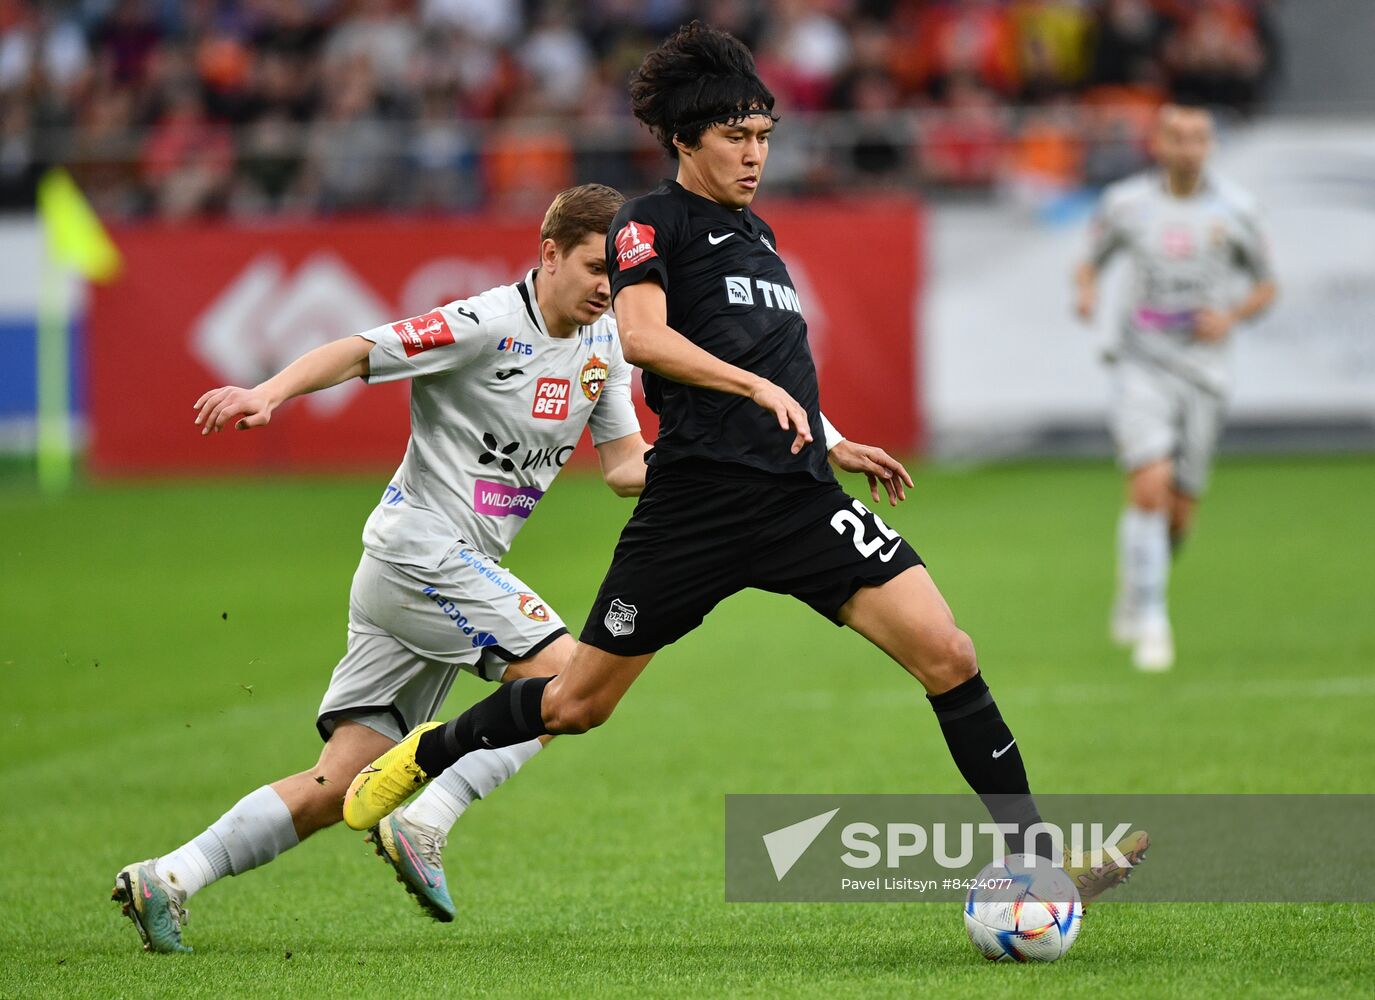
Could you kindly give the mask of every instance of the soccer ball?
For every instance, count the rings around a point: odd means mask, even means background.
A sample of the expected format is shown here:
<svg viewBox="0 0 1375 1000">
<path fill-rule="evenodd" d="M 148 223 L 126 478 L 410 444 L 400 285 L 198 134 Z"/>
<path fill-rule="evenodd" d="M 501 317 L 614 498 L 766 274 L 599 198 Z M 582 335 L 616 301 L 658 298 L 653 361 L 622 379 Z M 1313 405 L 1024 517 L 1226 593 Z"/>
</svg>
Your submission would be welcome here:
<svg viewBox="0 0 1375 1000">
<path fill-rule="evenodd" d="M 1029 855 L 1016 855 L 986 866 L 978 875 L 966 898 L 964 916 L 967 931 L 975 949 L 990 961 L 1053 962 L 1067 953 L 1079 933 L 1082 917 L 1082 903 L 1077 889 L 1063 870 L 1053 867 L 1049 861 Z"/>
</svg>

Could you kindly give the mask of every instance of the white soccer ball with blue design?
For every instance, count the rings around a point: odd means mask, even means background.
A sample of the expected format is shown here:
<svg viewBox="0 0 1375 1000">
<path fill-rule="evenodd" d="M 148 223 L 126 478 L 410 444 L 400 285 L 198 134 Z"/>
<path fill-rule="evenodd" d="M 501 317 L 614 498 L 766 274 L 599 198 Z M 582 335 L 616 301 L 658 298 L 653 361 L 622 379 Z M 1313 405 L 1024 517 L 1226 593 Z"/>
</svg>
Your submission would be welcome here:
<svg viewBox="0 0 1375 1000">
<path fill-rule="evenodd" d="M 1079 932 L 1082 919 L 1082 903 L 1077 889 L 1062 869 L 1053 867 L 1049 861 L 1029 855 L 1015 855 L 989 865 L 980 872 L 967 896 L 964 909 L 964 919 L 971 942 L 990 961 L 1053 962 L 1067 953 Z"/>
</svg>

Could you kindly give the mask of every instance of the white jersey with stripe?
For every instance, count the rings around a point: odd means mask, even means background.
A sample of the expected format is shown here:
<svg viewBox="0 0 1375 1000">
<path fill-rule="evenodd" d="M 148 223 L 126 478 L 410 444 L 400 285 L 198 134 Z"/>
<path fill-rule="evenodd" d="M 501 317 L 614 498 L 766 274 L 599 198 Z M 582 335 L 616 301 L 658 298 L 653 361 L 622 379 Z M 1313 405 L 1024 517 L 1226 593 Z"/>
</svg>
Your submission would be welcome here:
<svg viewBox="0 0 1375 1000">
<path fill-rule="evenodd" d="M 1224 393 L 1228 382 L 1228 342 L 1203 342 L 1193 335 L 1195 316 L 1203 308 L 1226 309 L 1238 296 L 1238 278 L 1244 274 L 1254 281 L 1268 280 L 1271 274 L 1269 255 L 1253 199 L 1238 187 L 1212 174 L 1206 175 L 1199 190 L 1189 198 L 1170 195 L 1163 174 L 1153 170 L 1110 186 L 1102 198 L 1092 226 L 1092 261 L 1099 269 L 1119 250 L 1128 255 L 1132 272 L 1131 289 L 1121 327 L 1120 354 L 1159 364 L 1213 392 Z"/>
<path fill-rule="evenodd" d="M 501 286 L 410 319 L 381 326 L 361 334 L 374 345 L 369 355 L 370 383 L 411 379 L 411 435 L 403 460 L 364 527 L 363 543 L 370 554 L 394 563 L 425 568 L 437 566 L 454 546 L 463 543 L 499 561 L 571 454 L 586 426 L 598 445 L 639 431 L 631 398 L 630 369 L 623 358 L 614 319 L 608 314 L 566 338 L 550 337 L 537 305 L 534 270 L 521 283 Z"/>
</svg>

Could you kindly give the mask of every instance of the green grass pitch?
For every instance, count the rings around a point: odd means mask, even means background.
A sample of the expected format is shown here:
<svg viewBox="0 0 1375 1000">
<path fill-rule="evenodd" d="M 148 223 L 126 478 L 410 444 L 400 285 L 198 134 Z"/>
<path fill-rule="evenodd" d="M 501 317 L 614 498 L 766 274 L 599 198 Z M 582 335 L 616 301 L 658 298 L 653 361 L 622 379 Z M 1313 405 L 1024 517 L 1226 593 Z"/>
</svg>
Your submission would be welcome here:
<svg viewBox="0 0 1375 1000">
<path fill-rule="evenodd" d="M 167 850 L 200 831 L 241 794 L 315 759 L 314 708 L 343 643 L 347 593 L 362 524 L 382 479 L 107 486 L 48 501 L 15 484 L 2 488 L 0 770 L 3 777 L 0 996 L 730 995 L 749 994 L 1114 997 L 1372 996 L 1375 905 L 1105 905 L 1092 910 L 1073 952 L 1051 967 L 990 966 L 973 952 L 953 905 L 726 905 L 722 895 L 723 794 L 730 792 L 951 792 L 963 789 L 918 687 L 875 650 L 782 597 L 741 594 L 653 664 L 604 730 L 558 742 L 461 822 L 446 854 L 461 918 L 451 926 L 428 922 L 355 833 L 335 827 L 263 869 L 213 886 L 190 903 L 193 957 L 146 956 L 107 893 L 119 865 Z M 1119 477 L 1105 464 L 1019 465 L 972 471 L 924 469 L 912 500 L 889 519 L 917 545 L 978 648 L 983 668 L 1017 736 L 1037 791 L 1375 793 L 1374 462 L 1354 459 L 1224 462 L 1172 588 L 1181 662 L 1169 676 L 1138 676 L 1105 637 Z M 630 507 L 585 475 L 569 474 L 542 505 L 507 562 L 578 626 Z M 465 674 L 449 704 L 458 710 L 488 690 Z"/>
</svg>

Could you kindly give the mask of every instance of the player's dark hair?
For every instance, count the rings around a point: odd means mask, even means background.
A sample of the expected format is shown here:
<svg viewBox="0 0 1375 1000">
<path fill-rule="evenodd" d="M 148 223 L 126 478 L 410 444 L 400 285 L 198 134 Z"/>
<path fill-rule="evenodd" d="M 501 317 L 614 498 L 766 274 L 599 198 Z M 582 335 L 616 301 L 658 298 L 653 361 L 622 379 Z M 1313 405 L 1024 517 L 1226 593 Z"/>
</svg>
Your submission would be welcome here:
<svg viewBox="0 0 1375 1000">
<path fill-rule="evenodd" d="M 599 184 L 585 184 L 563 191 L 556 196 L 548 208 L 540 229 L 540 239 L 552 239 L 560 252 L 566 252 L 579 244 L 589 235 L 603 236 L 608 232 L 615 215 L 625 200 L 624 196 L 614 188 Z"/>
<path fill-rule="evenodd" d="M 698 146 L 703 133 L 715 123 L 736 124 L 752 113 L 765 113 L 777 121 L 772 112 L 776 98 L 759 78 L 750 49 L 732 35 L 695 21 L 684 26 L 647 55 L 629 80 L 632 113 L 649 128 L 671 157 L 678 158 L 674 137 L 690 148 Z"/>
</svg>

